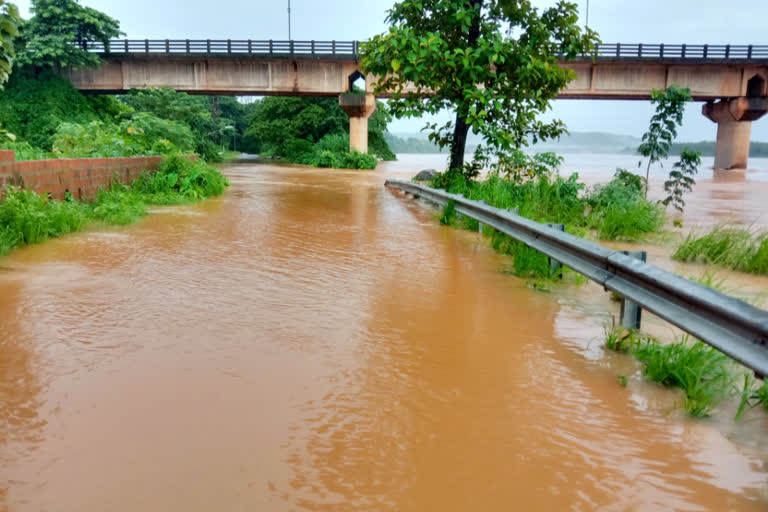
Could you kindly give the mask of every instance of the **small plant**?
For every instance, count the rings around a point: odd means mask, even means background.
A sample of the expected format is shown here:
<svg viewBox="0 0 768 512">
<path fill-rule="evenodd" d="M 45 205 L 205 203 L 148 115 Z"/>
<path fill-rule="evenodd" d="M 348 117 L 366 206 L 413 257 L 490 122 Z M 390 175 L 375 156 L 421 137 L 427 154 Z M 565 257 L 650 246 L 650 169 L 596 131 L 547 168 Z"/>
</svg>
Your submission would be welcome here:
<svg viewBox="0 0 768 512">
<path fill-rule="evenodd" d="M 701 163 L 700 154 L 685 147 L 681 152 L 679 160 L 674 164 L 672 169 L 669 174 L 669 178 L 664 184 L 664 188 L 668 195 L 662 202 L 666 206 L 670 204 L 677 210 L 682 212 L 685 205 L 683 198 L 684 192 L 691 192 L 696 181 L 691 177 L 696 174 Z"/>
<path fill-rule="evenodd" d="M 638 152 L 648 159 L 646 171 L 645 195 L 647 199 L 650 166 L 668 156 L 674 139 L 677 135 L 677 127 L 682 124 L 685 103 L 691 100 L 690 89 L 670 85 L 665 91 L 653 89 L 651 102 L 656 106 L 656 112 L 651 118 L 649 129 L 642 137 L 642 142 L 638 148 Z"/>
<path fill-rule="evenodd" d="M 605 333 L 605 343 L 604 345 L 606 349 L 618 352 L 628 352 L 633 348 L 636 343 L 635 336 L 636 335 L 635 331 L 618 326 L 613 325 L 604 329 Z"/>
<path fill-rule="evenodd" d="M 453 200 L 449 200 L 445 206 L 442 213 L 440 217 L 440 224 L 449 226 L 452 225 L 456 217 L 455 203 Z"/>
<path fill-rule="evenodd" d="M 617 375 L 617 379 L 619 383 L 622 387 L 627 387 L 628 381 L 627 377 L 624 375 Z"/>
</svg>

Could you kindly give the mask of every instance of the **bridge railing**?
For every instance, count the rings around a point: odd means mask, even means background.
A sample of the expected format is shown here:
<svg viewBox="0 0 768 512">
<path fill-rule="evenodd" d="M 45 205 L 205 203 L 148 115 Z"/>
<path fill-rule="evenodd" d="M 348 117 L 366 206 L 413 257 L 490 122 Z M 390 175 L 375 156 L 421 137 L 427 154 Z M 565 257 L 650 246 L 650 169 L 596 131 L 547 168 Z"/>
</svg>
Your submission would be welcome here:
<svg viewBox="0 0 768 512">
<path fill-rule="evenodd" d="M 361 41 L 246 40 L 224 39 L 187 39 L 181 40 L 161 39 L 111 40 L 108 46 L 98 41 L 88 41 L 82 45 L 89 51 L 102 54 L 169 54 L 183 56 L 210 55 L 215 56 L 238 55 L 304 58 L 317 58 L 326 57 L 354 59 L 359 58 Z M 583 55 L 582 58 L 604 60 L 685 60 L 694 61 L 709 60 L 768 61 L 768 45 L 648 44 L 631 44 L 617 43 L 615 44 L 599 44 L 591 54 Z"/>
<path fill-rule="evenodd" d="M 474 219 L 519 241 L 580 273 L 608 289 L 631 301 L 735 359 L 761 376 L 768 376 L 768 312 L 717 291 L 624 254 L 619 250 L 608 248 L 501 209 L 448 192 L 401 180 L 387 180 L 385 186 L 403 191 L 441 205 L 453 201 L 457 212 Z"/>
</svg>

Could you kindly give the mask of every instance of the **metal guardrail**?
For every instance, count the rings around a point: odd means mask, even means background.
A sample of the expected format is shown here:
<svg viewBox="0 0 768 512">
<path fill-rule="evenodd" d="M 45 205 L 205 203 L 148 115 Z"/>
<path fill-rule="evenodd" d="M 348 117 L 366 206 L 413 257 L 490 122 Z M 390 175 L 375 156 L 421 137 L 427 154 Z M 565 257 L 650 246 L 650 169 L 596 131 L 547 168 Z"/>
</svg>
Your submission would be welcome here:
<svg viewBox="0 0 768 512">
<path fill-rule="evenodd" d="M 768 312 L 734 298 L 611 249 L 522 217 L 512 212 L 500 209 L 447 192 L 402 180 L 387 180 L 385 186 L 398 189 L 441 205 L 454 200 L 456 211 L 510 236 L 545 254 L 637 304 L 733 358 L 762 376 L 768 375 Z"/>
<path fill-rule="evenodd" d="M 219 56 L 238 55 L 273 57 L 359 59 L 361 41 L 240 40 L 228 39 L 186 39 L 180 40 L 162 39 L 112 40 L 106 45 L 99 41 L 86 41 L 82 46 L 89 51 L 96 53 L 120 55 L 165 54 L 196 56 L 200 55 Z M 752 61 L 768 61 L 768 45 L 648 44 L 598 44 L 592 53 L 581 56 L 585 59 L 610 60 L 627 60 Z"/>
</svg>

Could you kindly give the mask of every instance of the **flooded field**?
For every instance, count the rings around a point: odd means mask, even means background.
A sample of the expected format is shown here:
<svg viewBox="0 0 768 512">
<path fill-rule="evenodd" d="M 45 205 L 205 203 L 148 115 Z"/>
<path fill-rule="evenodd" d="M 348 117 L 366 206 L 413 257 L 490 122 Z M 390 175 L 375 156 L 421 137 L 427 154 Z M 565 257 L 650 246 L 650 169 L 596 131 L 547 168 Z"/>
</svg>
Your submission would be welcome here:
<svg viewBox="0 0 768 512">
<path fill-rule="evenodd" d="M 376 172 L 325 170 L 242 162 L 221 168 L 234 184 L 224 196 L 191 206 L 162 209 L 131 227 L 77 234 L 19 250 L 0 260 L 0 511 L 261 510 L 765 510 L 768 506 L 768 416 L 758 410 L 736 424 L 729 409 L 709 420 L 690 420 L 674 405 L 680 394 L 642 381 L 635 360 L 601 349 L 602 328 L 618 308 L 599 287 L 590 285 L 540 293 L 503 271 L 509 260 L 493 252 L 476 234 L 439 226 L 430 210 L 383 188 L 386 177 L 410 177 L 421 168 L 439 166 L 441 156 L 415 156 L 380 165 Z M 703 170 L 685 219 L 686 226 L 734 220 L 750 225 L 766 224 L 763 171 L 717 176 Z M 660 248 L 650 260 L 686 275 L 699 269 L 670 263 Z M 735 276 L 749 291 L 768 289 L 768 279 Z M 604 179 L 596 165 L 574 163 L 589 182 Z M 631 376 L 625 389 L 616 382 L 618 373 Z"/>
</svg>

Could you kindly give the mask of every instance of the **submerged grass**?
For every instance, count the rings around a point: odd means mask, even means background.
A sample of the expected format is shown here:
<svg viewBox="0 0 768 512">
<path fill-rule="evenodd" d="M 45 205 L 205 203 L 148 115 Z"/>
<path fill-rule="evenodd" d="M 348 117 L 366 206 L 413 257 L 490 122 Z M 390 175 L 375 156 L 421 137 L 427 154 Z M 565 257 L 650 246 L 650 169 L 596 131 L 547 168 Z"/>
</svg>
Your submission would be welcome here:
<svg viewBox="0 0 768 512">
<path fill-rule="evenodd" d="M 115 183 L 109 188 L 99 192 L 94 202 L 88 203 L 66 199 L 62 201 L 50 199 L 32 191 L 11 187 L 7 189 L 5 198 L 0 203 L 0 256 L 19 246 L 36 244 L 57 236 L 81 230 L 92 220 L 111 224 L 130 224 L 146 214 L 146 206 L 153 204 L 177 204 L 186 203 L 221 194 L 228 183 L 219 171 L 201 161 L 194 161 L 176 156 L 166 157 L 156 173 L 143 173 L 131 186 Z"/>
<path fill-rule="evenodd" d="M 746 409 L 761 405 L 768 413 L 768 385 L 764 381 L 759 388 L 755 388 L 755 380 L 752 373 L 740 373 L 735 369 L 739 367 L 731 358 L 698 340 L 692 340 L 687 336 L 683 336 L 673 343 L 665 344 L 654 338 L 640 335 L 635 331 L 613 326 L 605 329 L 605 347 L 610 350 L 631 354 L 643 363 L 643 374 L 647 379 L 669 387 L 677 387 L 683 391 L 684 397 L 681 405 L 688 414 L 699 418 L 709 416 L 715 407 L 724 400 L 736 395 L 741 395 L 741 401 L 735 419 L 740 418 Z M 740 390 L 740 380 L 744 378 L 744 383 Z"/>
<path fill-rule="evenodd" d="M 703 234 L 691 233 L 680 244 L 672 257 L 680 261 L 711 264 L 723 266 L 738 271 L 757 274 L 768 274 L 768 232 L 759 232 L 747 229 L 722 226 L 717 226 L 712 231 Z"/>
</svg>

